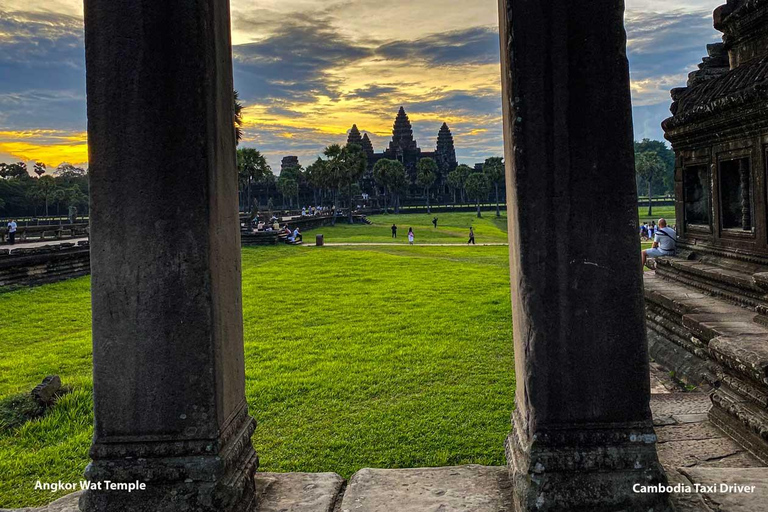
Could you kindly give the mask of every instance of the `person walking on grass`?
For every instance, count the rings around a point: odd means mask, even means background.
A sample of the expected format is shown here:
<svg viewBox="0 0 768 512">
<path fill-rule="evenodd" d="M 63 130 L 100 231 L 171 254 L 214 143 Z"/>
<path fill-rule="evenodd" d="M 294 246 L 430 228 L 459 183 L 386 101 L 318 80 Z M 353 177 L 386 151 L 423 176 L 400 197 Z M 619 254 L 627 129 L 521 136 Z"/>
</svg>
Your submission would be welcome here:
<svg viewBox="0 0 768 512">
<path fill-rule="evenodd" d="M 392 238 L 396 238 L 397 236 L 397 227 L 394 223 L 391 228 L 392 236 Z"/>
<path fill-rule="evenodd" d="M 409 226 L 408 236 L 408 240 L 410 245 L 413 245 L 414 241 L 414 233 L 411 226 L 410 228 Z"/>
<path fill-rule="evenodd" d="M 14 245 L 15 243 L 15 239 L 17 228 L 17 223 L 12 218 L 9 223 L 8 221 L 7 227 L 8 231 L 8 240 L 10 245 Z"/>
<path fill-rule="evenodd" d="M 469 238 L 467 244 L 470 244 L 475 245 L 475 235 L 472 227 L 470 227 L 469 234 Z"/>
<path fill-rule="evenodd" d="M 437 229 L 438 222 L 438 218 L 436 217 L 434 217 L 432 221 L 434 228 Z"/>
</svg>

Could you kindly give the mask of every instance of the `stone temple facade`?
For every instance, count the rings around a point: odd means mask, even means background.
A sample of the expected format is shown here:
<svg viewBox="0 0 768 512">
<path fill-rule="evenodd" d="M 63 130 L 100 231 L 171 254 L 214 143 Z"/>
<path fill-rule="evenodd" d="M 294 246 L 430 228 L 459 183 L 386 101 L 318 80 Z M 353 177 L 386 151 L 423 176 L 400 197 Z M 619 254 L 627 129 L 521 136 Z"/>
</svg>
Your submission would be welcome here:
<svg viewBox="0 0 768 512">
<path fill-rule="evenodd" d="M 709 45 L 700 68 L 690 74 L 687 87 L 672 90 L 672 116 L 663 122 L 665 134 L 676 154 L 675 182 L 677 231 L 679 240 L 677 257 L 657 258 L 655 273 L 646 274 L 645 283 L 650 355 L 689 383 L 714 390 L 709 415 L 712 422 L 743 445 L 763 462 L 768 464 L 768 231 L 766 202 L 768 169 L 768 0 L 731 0 L 714 11 L 714 26 L 724 34 L 722 43 Z"/>
<path fill-rule="evenodd" d="M 455 150 L 453 137 L 447 124 L 444 122 L 438 133 L 436 148 L 434 152 L 421 151 L 413 135 L 412 125 L 404 108 L 400 107 L 393 126 L 393 136 L 388 146 L 383 152 L 375 153 L 373 146 L 367 134 L 361 135 L 357 125 L 353 125 L 348 135 L 347 144 L 360 144 L 368 155 L 369 171 L 380 159 L 388 159 L 400 161 L 404 166 L 411 180 L 415 180 L 416 172 L 416 165 L 420 159 L 429 157 L 434 159 L 438 165 L 441 176 L 445 176 L 458 166 Z"/>
</svg>

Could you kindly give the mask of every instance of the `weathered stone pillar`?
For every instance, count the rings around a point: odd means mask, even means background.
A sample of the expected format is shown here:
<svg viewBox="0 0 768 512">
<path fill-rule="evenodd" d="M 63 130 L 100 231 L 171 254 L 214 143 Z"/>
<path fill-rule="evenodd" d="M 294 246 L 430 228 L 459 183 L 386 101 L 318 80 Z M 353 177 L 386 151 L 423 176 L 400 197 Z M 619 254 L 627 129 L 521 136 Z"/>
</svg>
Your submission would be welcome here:
<svg viewBox="0 0 768 512">
<path fill-rule="evenodd" d="M 657 458 L 649 404 L 650 384 L 644 320 L 629 81 L 621 0 L 500 0 L 504 126 L 509 211 L 511 270 L 517 391 L 512 433 L 507 440 L 507 455 L 514 482 L 517 511 L 607 511 L 664 510 L 666 496 L 633 492 L 633 484 L 654 484 L 664 479 Z"/>
<path fill-rule="evenodd" d="M 248 511 L 254 498 L 252 477 L 258 463 L 250 439 L 256 423 L 249 417 L 245 399 L 236 164 L 233 122 L 233 92 L 229 4 L 222 0 L 85 0 L 89 165 L 91 196 L 91 246 L 95 430 L 87 479 L 103 488 L 85 493 L 79 506 L 85 511 Z M 145 482 L 147 490 L 128 493 L 105 490 L 106 482 Z"/>
</svg>

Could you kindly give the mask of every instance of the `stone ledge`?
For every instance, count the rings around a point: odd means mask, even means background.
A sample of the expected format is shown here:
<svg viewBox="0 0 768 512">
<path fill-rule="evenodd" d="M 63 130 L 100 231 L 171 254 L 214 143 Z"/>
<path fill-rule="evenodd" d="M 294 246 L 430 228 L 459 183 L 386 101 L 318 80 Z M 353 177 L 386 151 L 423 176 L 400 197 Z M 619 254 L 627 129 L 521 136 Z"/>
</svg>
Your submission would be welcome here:
<svg viewBox="0 0 768 512">
<path fill-rule="evenodd" d="M 495 467 L 468 465 L 456 467 L 408 469 L 361 469 L 351 479 L 340 506 L 340 512 L 421 512 L 430 511 L 451 512 L 506 512 L 511 511 L 512 490 L 507 466 Z"/>
</svg>

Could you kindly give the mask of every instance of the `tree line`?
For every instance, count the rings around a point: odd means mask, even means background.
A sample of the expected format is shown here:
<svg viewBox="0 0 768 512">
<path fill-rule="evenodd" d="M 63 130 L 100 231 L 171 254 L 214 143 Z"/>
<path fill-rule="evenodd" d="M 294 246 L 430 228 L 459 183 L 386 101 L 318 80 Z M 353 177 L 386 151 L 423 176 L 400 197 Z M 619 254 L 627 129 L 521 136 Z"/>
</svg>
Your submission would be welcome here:
<svg viewBox="0 0 768 512">
<path fill-rule="evenodd" d="M 31 217 L 57 215 L 66 215 L 73 218 L 80 214 L 88 214 L 88 196 L 89 192 L 87 170 L 64 162 L 54 169 L 49 169 L 42 162 L 34 163 L 31 175 L 26 163 L 21 162 L 0 163 L 0 217 Z"/>
<path fill-rule="evenodd" d="M 500 215 L 501 190 L 504 183 L 504 166 L 502 157 L 488 158 L 479 170 L 462 164 L 443 177 L 435 160 L 431 158 L 419 159 L 414 177 L 410 177 L 403 164 L 399 160 L 381 159 L 369 171 L 367 155 L 358 144 L 341 145 L 335 144 L 326 147 L 317 160 L 305 168 L 300 166 L 284 169 L 276 177 L 261 152 L 253 148 L 238 148 L 238 173 L 241 210 L 254 214 L 263 211 L 271 212 L 274 208 L 291 209 L 308 205 L 333 207 L 336 211 L 347 207 L 350 223 L 355 202 L 362 200 L 364 192 L 368 197 L 368 204 L 384 209 L 399 212 L 404 195 L 424 199 L 429 213 L 433 197 L 446 197 L 438 192 L 438 188 L 452 196 L 455 204 L 458 197 L 463 202 L 470 201 L 476 204 L 478 216 L 480 216 L 480 203 L 488 200 L 491 192 L 495 192 L 496 216 Z"/>
</svg>

